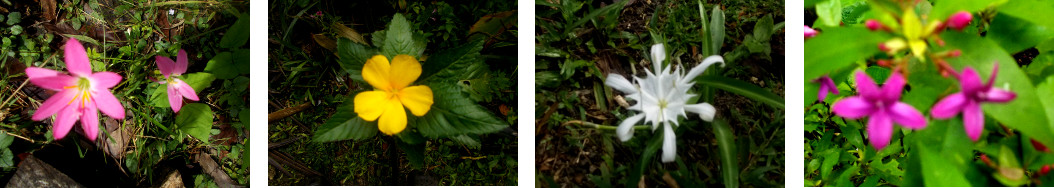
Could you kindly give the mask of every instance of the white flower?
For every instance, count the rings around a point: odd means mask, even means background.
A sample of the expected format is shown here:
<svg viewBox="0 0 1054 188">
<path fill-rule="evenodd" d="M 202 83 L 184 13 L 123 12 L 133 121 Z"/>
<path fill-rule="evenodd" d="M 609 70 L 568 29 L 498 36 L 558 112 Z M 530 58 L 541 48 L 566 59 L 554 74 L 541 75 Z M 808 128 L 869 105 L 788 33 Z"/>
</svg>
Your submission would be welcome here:
<svg viewBox="0 0 1054 188">
<path fill-rule="evenodd" d="M 688 93 L 694 83 L 692 80 L 706 70 L 706 68 L 715 63 L 724 63 L 723 58 L 715 55 L 706 58 L 698 65 L 689 70 L 686 75 L 681 67 L 671 72 L 671 66 L 662 67 L 662 63 L 666 56 L 663 44 L 654 44 L 651 50 L 654 70 L 646 70 L 646 78 L 634 77 L 637 84 L 632 83 L 622 76 L 615 74 L 608 74 L 605 84 L 626 94 L 626 98 L 636 101 L 636 104 L 627 109 L 642 112 L 627 118 L 621 122 L 616 130 L 618 137 L 623 141 L 628 141 L 633 135 L 633 126 L 643 119 L 647 123 L 651 123 L 653 132 L 657 129 L 661 123 L 664 130 L 662 162 L 672 162 L 676 155 L 676 144 L 673 126 L 679 125 L 677 120 L 678 116 L 687 117 L 686 111 L 698 114 L 700 118 L 706 121 L 712 121 L 716 111 L 713 106 L 707 103 L 687 104 L 688 100 L 696 95 Z"/>
</svg>

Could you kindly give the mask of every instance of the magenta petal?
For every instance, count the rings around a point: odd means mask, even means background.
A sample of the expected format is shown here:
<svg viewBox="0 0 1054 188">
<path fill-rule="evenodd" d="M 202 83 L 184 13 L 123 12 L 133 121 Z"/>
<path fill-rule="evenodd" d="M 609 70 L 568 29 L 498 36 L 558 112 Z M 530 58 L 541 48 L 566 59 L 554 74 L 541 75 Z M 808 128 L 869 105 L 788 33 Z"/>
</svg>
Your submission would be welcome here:
<svg viewBox="0 0 1054 188">
<path fill-rule="evenodd" d="M 1016 98 L 1016 94 L 1012 92 L 996 88 L 992 88 L 982 94 L 985 96 L 984 102 L 995 102 L 1002 103 L 1011 101 Z"/>
<path fill-rule="evenodd" d="M 90 62 L 88 58 L 85 50 L 81 43 L 75 39 L 71 38 L 66 42 L 64 53 L 66 64 L 68 70 L 71 74 L 84 77 L 90 75 L 92 71 Z"/>
<path fill-rule="evenodd" d="M 199 99 L 194 89 L 186 83 L 181 80 L 177 80 L 177 82 L 175 86 L 179 89 L 176 90 L 180 93 L 181 96 L 193 101 L 198 101 Z"/>
<path fill-rule="evenodd" d="M 161 74 L 167 77 L 172 74 L 172 70 L 175 65 L 175 63 L 170 59 L 166 57 L 160 56 L 156 56 L 155 59 L 156 59 L 156 63 Z"/>
<path fill-rule="evenodd" d="M 53 136 L 56 140 L 64 138 L 68 134 L 78 118 L 79 118 L 79 113 L 76 108 L 77 105 L 67 105 L 64 109 L 59 112 L 53 123 Z"/>
<path fill-rule="evenodd" d="M 839 90 L 838 90 L 836 85 L 833 81 L 829 76 L 825 76 L 824 78 L 825 78 L 822 83 L 824 86 L 825 84 L 829 91 L 835 94 L 839 94 Z"/>
<path fill-rule="evenodd" d="M 880 150 L 888 145 L 893 133 L 893 127 L 892 122 L 889 116 L 883 112 L 879 111 L 870 116 L 867 127 L 869 141 L 876 150 Z"/>
<path fill-rule="evenodd" d="M 959 113 L 967 102 L 967 99 L 963 93 L 959 92 L 945 97 L 935 104 L 931 109 L 931 114 L 934 118 L 941 119 L 945 119 L 953 117 Z"/>
<path fill-rule="evenodd" d="M 61 110 L 68 106 L 70 101 L 71 101 L 75 98 L 78 91 L 71 89 L 63 90 L 44 101 L 37 110 L 32 116 L 32 120 L 39 121 L 44 119 L 50 117 Z"/>
<path fill-rule="evenodd" d="M 841 116 L 845 118 L 854 119 L 869 115 L 873 113 L 875 109 L 872 103 L 866 99 L 862 97 L 858 96 L 853 96 L 855 97 L 850 97 L 840 100 L 833 105 L 832 110 L 836 115 Z"/>
<path fill-rule="evenodd" d="M 42 68 L 36 67 L 29 67 L 25 70 L 28 78 L 31 79 L 56 76 L 62 74 L 57 71 L 49 69 Z"/>
<path fill-rule="evenodd" d="M 877 99 L 880 95 L 880 91 L 878 87 L 872 78 L 862 71 L 858 71 L 855 75 L 858 93 L 860 93 L 860 95 L 870 99 Z"/>
<path fill-rule="evenodd" d="M 77 86 L 77 82 L 79 78 L 66 75 L 56 75 L 58 76 L 44 77 L 29 79 L 30 82 L 42 88 L 51 90 L 60 91 L 65 89 L 70 86 Z"/>
<path fill-rule="evenodd" d="M 113 87 L 117 85 L 122 80 L 121 76 L 115 73 L 111 72 L 97 72 L 90 76 L 92 83 L 93 89 L 98 90 L 105 90 Z"/>
<path fill-rule="evenodd" d="M 901 102 L 897 102 L 888 107 L 888 114 L 891 119 L 895 122 L 900 124 L 905 127 L 912 129 L 918 129 L 925 128 L 927 124 L 927 120 L 925 118 L 918 110 L 911 106 L 905 103 Z"/>
<path fill-rule="evenodd" d="M 179 75 L 185 73 L 188 66 L 188 59 L 186 51 L 182 49 L 181 48 L 178 52 L 176 61 L 173 68 L 173 74 L 175 74 Z"/>
<path fill-rule="evenodd" d="M 965 106 L 963 110 L 963 121 L 966 134 L 974 141 L 978 140 L 984 128 L 984 116 L 979 104 L 980 103 L 974 102 L 968 102 Z"/>
<path fill-rule="evenodd" d="M 83 109 L 82 107 L 81 116 L 81 127 L 85 135 L 90 140 L 94 141 L 99 133 L 99 127 L 98 129 L 99 120 L 98 113 L 94 103 L 89 100 Z"/>
<path fill-rule="evenodd" d="M 98 110 L 110 117 L 114 119 L 123 119 L 125 116 L 125 110 L 121 102 L 109 91 L 104 91 L 97 91 L 92 93 L 92 100 L 94 100 L 95 105 Z"/>
<path fill-rule="evenodd" d="M 998 71 L 998 63 L 994 63 L 996 64 L 993 64 L 993 69 L 988 81 L 986 84 L 987 89 L 992 87 L 997 75 Z"/>
<path fill-rule="evenodd" d="M 824 101 L 826 97 L 826 96 L 829 92 L 828 91 L 829 89 L 827 85 L 821 83 L 818 92 L 817 96 L 819 101 Z"/>
<path fill-rule="evenodd" d="M 182 103 L 182 98 L 177 90 L 179 89 L 177 87 L 170 84 L 170 85 L 167 86 L 167 93 L 170 105 L 170 106 L 174 112 L 178 112 L 180 110 Z"/>
<path fill-rule="evenodd" d="M 889 77 L 884 84 L 881 89 L 881 94 L 888 101 L 898 101 L 900 98 L 903 91 L 903 87 L 904 87 L 906 83 L 905 79 L 901 73 L 894 71 Z"/>
<path fill-rule="evenodd" d="M 959 76 L 959 81 L 961 85 L 963 93 L 972 93 L 977 91 L 982 88 L 982 83 L 981 79 L 978 74 L 974 69 L 970 67 L 966 67 Z"/>
</svg>

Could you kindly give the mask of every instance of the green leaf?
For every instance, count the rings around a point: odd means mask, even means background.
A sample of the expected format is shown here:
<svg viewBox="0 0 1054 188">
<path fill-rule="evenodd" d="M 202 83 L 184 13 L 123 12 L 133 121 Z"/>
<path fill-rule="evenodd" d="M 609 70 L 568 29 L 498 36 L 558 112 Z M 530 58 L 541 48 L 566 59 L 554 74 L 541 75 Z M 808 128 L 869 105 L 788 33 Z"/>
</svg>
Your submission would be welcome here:
<svg viewBox="0 0 1054 188">
<path fill-rule="evenodd" d="M 396 141 L 399 148 L 405 152 L 407 156 L 407 159 L 411 164 L 413 168 L 418 169 L 422 168 L 424 165 L 424 158 L 425 144 L 410 144 L 400 141 Z"/>
<path fill-rule="evenodd" d="M 930 19 L 942 20 L 946 20 L 950 16 L 955 13 L 960 11 L 973 12 L 978 12 L 983 10 L 991 6 L 998 6 L 1007 2 L 1009 0 L 955 0 L 953 1 L 937 1 L 933 7 L 929 15 Z"/>
<path fill-rule="evenodd" d="M 821 176 L 824 179 L 828 179 L 829 176 L 831 176 L 831 171 L 833 170 L 834 166 L 838 164 L 839 158 L 841 156 L 840 149 L 836 148 L 831 149 L 827 150 L 826 149 L 825 154 L 821 154 L 824 156 L 823 161 L 821 167 Z M 827 133 L 830 134 L 832 133 Z"/>
<path fill-rule="evenodd" d="M 717 54 L 721 54 L 720 49 L 723 44 L 726 33 L 724 23 L 725 16 L 722 10 L 720 10 L 720 6 L 714 6 L 711 12 L 710 23 L 710 41 L 712 53 L 709 53 L 712 55 Z"/>
<path fill-rule="evenodd" d="M 428 113 L 423 116 L 409 118 L 409 120 L 423 136 L 430 138 L 446 137 L 467 134 L 485 134 L 501 130 L 508 126 L 507 124 L 496 117 L 487 110 L 474 102 L 461 92 L 460 88 L 454 85 L 445 83 L 436 82 L 428 85 L 433 91 L 434 103 Z"/>
<path fill-rule="evenodd" d="M 965 178 L 963 174 L 959 169 L 955 167 L 942 157 L 941 153 L 931 150 L 927 144 L 922 144 L 919 142 L 914 149 L 918 149 L 921 159 L 922 170 L 923 180 L 926 186 L 955 187 L 967 187 L 971 186 Z"/>
<path fill-rule="evenodd" d="M 479 149 L 481 145 L 481 144 L 478 138 L 467 135 L 457 135 L 459 136 L 450 137 L 450 139 L 459 143 L 471 149 Z"/>
<path fill-rule="evenodd" d="M 421 40 L 414 36 L 410 23 L 405 18 L 402 14 L 397 13 L 393 16 L 392 20 L 385 31 L 385 38 L 381 47 L 381 51 L 387 58 L 392 58 L 400 54 L 404 54 L 412 56 L 416 58 L 420 57 L 423 53 L 426 45 L 425 40 Z"/>
<path fill-rule="evenodd" d="M 15 167 L 15 165 L 13 161 L 14 156 L 12 151 L 11 150 L 7 148 L 2 148 L 4 149 L 0 149 L 0 167 L 4 168 L 8 168 Z"/>
<path fill-rule="evenodd" d="M 232 54 L 229 52 L 222 52 L 210 59 L 206 66 L 205 71 L 213 74 L 216 78 L 221 79 L 228 79 L 233 78 L 238 75 L 239 71 L 239 67 L 235 65 L 232 61 Z"/>
<path fill-rule="evenodd" d="M 181 108 L 179 113 L 176 117 L 175 123 L 178 129 L 189 135 L 202 141 L 202 142 L 209 143 L 208 141 L 213 123 L 214 114 L 208 105 L 200 103 L 192 103 L 186 105 Z"/>
<path fill-rule="evenodd" d="M 705 75 L 696 78 L 697 83 L 713 87 L 737 94 L 741 95 L 746 97 L 763 103 L 776 108 L 783 109 L 784 107 L 784 98 L 765 89 L 746 82 L 721 76 L 711 75 Z"/>
<path fill-rule="evenodd" d="M 630 176 L 625 183 L 624 181 L 625 187 L 637 187 L 638 182 L 642 177 L 647 168 L 648 164 L 654 163 L 653 158 L 658 152 L 663 141 L 662 136 L 666 131 L 656 131 L 656 133 L 651 135 L 643 152 L 638 166 L 634 164 L 634 167 L 640 167 L 632 170 Z"/>
<path fill-rule="evenodd" d="M 736 155 L 737 151 L 735 143 L 735 139 L 728 124 L 722 119 L 718 119 L 713 122 L 712 127 L 719 147 L 720 153 L 723 182 L 726 188 L 735 188 L 739 187 L 739 171 L 741 170 L 738 166 L 739 159 Z"/>
<path fill-rule="evenodd" d="M 991 25 L 988 29 L 987 37 L 1001 46 L 1008 52 L 1016 53 L 1035 46 L 1041 42 L 1050 39 L 1054 36 L 1054 31 L 1050 27 L 1046 27 L 1028 22 L 1022 19 L 1002 14 L 998 14 L 991 22 Z"/>
<path fill-rule="evenodd" d="M 203 90 L 211 86 L 211 83 L 216 79 L 211 74 L 203 72 L 198 72 L 196 73 L 192 73 L 182 76 L 182 80 L 192 87 L 195 91 L 196 95 L 197 93 L 200 99 L 203 95 Z M 158 84 L 156 88 L 151 93 L 148 104 L 155 107 L 162 107 L 160 108 L 170 107 L 167 91 L 167 84 Z"/>
<path fill-rule="evenodd" d="M 1020 164 L 1014 151 L 1005 145 L 1001 145 L 998 161 L 998 167 L 993 173 L 993 177 L 1004 185 L 1011 187 L 1018 187 L 1027 183 L 1029 183 L 1029 178 L 1025 174 L 1024 169 L 1022 169 Z"/>
<path fill-rule="evenodd" d="M 1054 109 L 1054 97 L 1048 97 L 1050 96 L 1054 96 L 1054 77 L 1047 77 L 1045 81 L 1040 84 L 1036 86 L 1036 96 L 1049 96 L 1047 97 L 1038 97 L 1044 109 Z M 1046 115 L 1047 119 L 1054 119 L 1054 110 L 1047 110 L 1044 115 Z"/>
<path fill-rule="evenodd" d="M 13 136 L 8 135 L 5 131 L 0 131 L 0 149 L 6 149 L 12 144 L 15 137 Z"/>
<path fill-rule="evenodd" d="M 839 28 L 827 28 L 820 34 L 813 38 L 805 41 L 805 69 L 804 78 L 807 80 L 812 80 L 817 78 L 832 71 L 843 68 L 873 55 L 879 52 L 878 44 L 884 41 L 887 37 L 880 32 L 872 32 L 863 27 Z"/>
<path fill-rule="evenodd" d="M 834 28 L 839 26 L 841 22 L 842 10 L 841 0 L 826 0 L 828 1 L 818 3 L 815 5 L 816 11 L 817 16 L 819 17 L 818 22 L 823 24 L 823 28 Z"/>
<path fill-rule="evenodd" d="M 344 104 L 338 107 L 332 116 L 323 124 L 318 127 L 313 135 L 312 141 L 317 142 L 326 142 L 339 141 L 351 139 L 357 140 L 361 140 L 373 137 L 379 131 L 376 122 L 368 122 L 364 120 L 355 113 L 353 98 L 356 95 L 351 95 L 346 98 Z"/>
<path fill-rule="evenodd" d="M 1054 2 L 1041 0 L 1015 0 L 1002 4 L 998 9 L 998 14 L 1004 14 L 1022 19 L 1048 28 L 1054 28 L 1054 19 L 1049 19 L 1054 17 L 1054 11 L 1036 11 L 1039 10 L 1049 10 L 1054 9 Z"/>
<path fill-rule="evenodd" d="M 362 44 L 357 43 L 346 38 L 342 37 L 338 39 L 337 48 L 339 58 L 338 62 L 345 72 L 349 73 L 351 79 L 361 83 L 365 83 L 365 81 L 362 77 L 361 72 L 366 61 L 371 57 L 379 54 L 376 50 Z"/>
<path fill-rule="evenodd" d="M 422 64 L 422 73 L 418 80 L 429 81 L 438 81 L 439 79 L 454 80 L 460 80 L 465 74 L 466 69 L 474 63 L 480 62 L 480 55 L 479 51 L 483 48 L 483 40 L 474 40 L 464 45 L 446 50 L 438 53 L 428 58 L 428 60 Z"/>
<path fill-rule="evenodd" d="M 1042 105 L 1031 82 L 1021 69 L 1017 66 L 1016 61 L 997 45 L 990 41 L 974 35 L 957 32 L 944 32 L 941 37 L 946 40 L 947 48 L 952 49 L 958 48 L 962 50 L 962 56 L 949 59 L 949 63 L 959 71 L 966 66 L 973 67 L 983 79 L 988 80 L 994 65 L 998 62 L 998 76 L 994 83 L 996 87 L 1009 89 L 1017 94 L 1016 100 L 1003 104 L 986 104 L 981 106 L 985 113 L 1004 125 L 1018 130 L 1023 134 L 1036 139 L 1047 145 L 1054 145 L 1054 132 L 1049 120 L 1044 116 L 1031 115 L 1023 116 L 1019 113 L 1023 111 L 1035 114 L 1047 114 Z"/>
<path fill-rule="evenodd" d="M 224 48 L 236 48 L 242 46 L 247 43 L 250 35 L 249 31 L 250 29 L 250 15 L 246 12 L 239 16 L 238 20 L 226 31 L 224 35 L 221 39 L 219 45 Z"/>
<path fill-rule="evenodd" d="M 757 41 L 769 41 L 772 34 L 771 31 L 773 27 L 774 23 L 773 19 L 771 14 L 766 14 L 765 16 L 756 22 L 754 28 L 753 35 Z"/>
</svg>

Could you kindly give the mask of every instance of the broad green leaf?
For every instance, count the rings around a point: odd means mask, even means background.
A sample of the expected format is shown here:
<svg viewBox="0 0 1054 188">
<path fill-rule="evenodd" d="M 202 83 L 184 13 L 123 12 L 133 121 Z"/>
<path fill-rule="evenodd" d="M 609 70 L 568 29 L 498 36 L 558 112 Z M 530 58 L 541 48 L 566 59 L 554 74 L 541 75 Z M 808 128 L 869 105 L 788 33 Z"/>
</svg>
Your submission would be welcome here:
<svg viewBox="0 0 1054 188">
<path fill-rule="evenodd" d="M 229 79 L 234 77 L 238 75 L 239 71 L 239 67 L 235 65 L 232 61 L 232 54 L 229 52 L 222 52 L 210 59 L 206 66 L 205 71 L 213 74 L 216 78 L 221 79 Z"/>
<path fill-rule="evenodd" d="M 943 1 L 937 1 L 933 7 L 928 17 L 932 20 L 946 20 L 950 16 L 955 13 L 961 11 L 974 12 L 978 12 L 983 10 L 991 6 L 998 6 L 1004 4 L 1009 0 L 945 0 Z M 977 21 L 975 17 L 975 21 Z"/>
<path fill-rule="evenodd" d="M 1002 14 L 998 14 L 991 22 L 986 37 L 998 44 L 1008 52 L 1015 53 L 1035 46 L 1041 42 L 1050 39 L 1054 36 L 1054 30 L 1050 27 L 1034 24 L 1018 18 Z"/>
<path fill-rule="evenodd" d="M 757 41 L 769 41 L 772 34 L 771 31 L 774 25 L 774 22 L 771 14 L 766 14 L 763 18 L 759 19 L 755 24 L 753 35 Z"/>
<path fill-rule="evenodd" d="M 199 98 L 203 98 L 205 96 L 203 90 L 211 86 L 211 83 L 216 79 L 211 74 L 204 72 L 197 72 L 184 75 L 182 80 L 192 87 L 195 91 L 196 94 L 198 94 Z M 148 104 L 155 107 L 170 107 L 167 91 L 167 84 L 157 84 L 155 88 L 151 93 Z"/>
<path fill-rule="evenodd" d="M 379 53 L 374 49 L 362 44 L 357 43 L 351 40 L 344 38 L 339 38 L 337 45 L 338 56 L 339 58 L 338 62 L 345 72 L 349 73 L 351 79 L 361 83 L 365 83 L 365 81 L 362 77 L 361 72 L 366 61 L 368 59 Z"/>
<path fill-rule="evenodd" d="M 1054 2 L 1041 0 L 1013 0 L 1003 4 L 997 8 L 1000 15 L 1004 14 L 1015 17 L 1049 28 L 1054 28 L 1054 19 L 1049 19 L 1054 17 L 1054 11 L 1042 11 L 1045 10 L 1049 10 L 1054 9 Z"/>
<path fill-rule="evenodd" d="M 0 131 L 0 149 L 6 149 L 12 144 L 15 137 L 10 135 L 6 134 L 6 131 Z"/>
<path fill-rule="evenodd" d="M 312 141 L 317 142 L 326 142 L 348 140 L 348 139 L 361 140 L 373 137 L 379 131 L 376 122 L 367 122 L 357 115 L 354 110 L 354 94 L 344 99 L 345 103 L 338 107 L 331 117 L 323 124 L 318 127 L 313 135 Z"/>
<path fill-rule="evenodd" d="M 484 134 L 498 131 L 509 126 L 492 114 L 486 109 L 475 103 L 467 96 L 461 92 L 461 89 L 452 84 L 437 82 L 433 82 L 428 85 L 433 91 L 434 103 L 428 113 L 420 117 L 413 117 L 409 118 L 409 122 L 414 125 L 423 136 L 430 138 L 446 137 L 467 134 Z"/>
<path fill-rule="evenodd" d="M 381 53 L 390 58 L 400 54 L 404 54 L 419 58 L 423 53 L 425 49 L 426 41 L 420 40 L 416 37 L 414 37 L 413 30 L 411 29 L 411 25 L 402 14 L 397 13 L 393 17 L 385 31 L 384 43 L 381 47 Z"/>
<path fill-rule="evenodd" d="M 925 186 L 959 187 L 966 187 L 971 186 L 965 178 L 962 172 L 942 157 L 941 153 L 930 149 L 926 144 L 917 144 L 914 149 L 918 150 L 922 169 L 921 170 Z"/>
<path fill-rule="evenodd" d="M 208 141 L 213 123 L 214 114 L 208 105 L 200 103 L 191 103 L 182 107 L 175 119 L 175 123 L 179 130 L 206 143 L 210 143 Z"/>
<path fill-rule="evenodd" d="M 14 156 L 12 151 L 11 150 L 7 148 L 2 148 L 4 149 L 0 149 L 0 167 L 4 168 L 8 168 L 15 167 L 14 161 L 13 160 Z"/>
<path fill-rule="evenodd" d="M 723 119 L 718 119 L 713 122 L 712 127 L 718 144 L 720 156 L 723 181 L 726 188 L 735 188 L 739 187 L 739 171 L 741 170 L 738 166 L 738 162 L 740 159 L 736 156 L 737 152 L 734 135 L 733 135 L 729 126 Z"/>
<path fill-rule="evenodd" d="M 891 70 L 887 68 L 878 66 L 871 66 L 866 69 L 865 68 L 865 73 L 871 77 L 875 82 L 876 83 L 885 83 L 886 79 L 892 74 Z"/>
<path fill-rule="evenodd" d="M 1038 97 L 1041 103 L 1045 109 L 1049 109 L 1051 110 L 1046 110 L 1044 115 L 1049 119 L 1054 119 L 1054 97 L 1050 97 L 1054 95 L 1054 77 L 1047 77 L 1042 83 L 1036 86 L 1036 96 L 1047 96 L 1045 97 Z"/>
<path fill-rule="evenodd" d="M 879 32 L 873 32 L 861 27 L 854 27 L 850 28 L 832 28 L 826 29 L 820 34 L 813 38 L 806 40 L 805 45 L 805 68 L 804 79 L 811 80 L 821 77 L 823 75 L 850 65 L 855 62 L 865 59 L 879 52 L 878 44 L 884 41 L 887 37 L 883 34 Z"/>
<path fill-rule="evenodd" d="M 699 76 L 696 80 L 697 83 L 708 86 L 713 87 L 737 94 L 744 96 L 776 108 L 783 109 L 784 107 L 784 98 L 765 89 L 747 82 L 742 81 L 721 76 L 709 75 Z"/>
<path fill-rule="evenodd" d="M 463 145 L 469 148 L 470 149 L 476 149 L 480 148 L 481 144 L 480 141 L 477 137 L 473 137 L 468 135 L 457 135 L 459 136 L 450 137 L 450 139 Z"/>
<path fill-rule="evenodd" d="M 426 144 L 410 144 L 400 141 L 396 141 L 399 148 L 406 153 L 407 159 L 410 163 L 413 168 L 418 169 L 422 168 L 424 165 L 424 155 L 425 149 Z"/>
<path fill-rule="evenodd" d="M 220 47 L 227 48 L 236 48 L 242 46 L 247 42 L 249 38 L 250 22 L 250 15 L 246 12 L 239 16 L 238 20 L 232 25 L 228 29 L 224 34 L 219 43 Z"/>
<path fill-rule="evenodd" d="M 1045 116 L 1039 115 L 1021 115 L 1020 112 L 1028 112 L 1032 114 L 1047 114 L 1031 82 L 1017 65 L 1015 60 L 993 42 L 973 35 L 956 32 L 943 32 L 942 37 L 947 43 L 947 48 L 952 49 L 958 48 L 962 50 L 962 57 L 948 59 L 951 65 L 959 70 L 966 66 L 973 67 L 981 77 L 987 81 L 993 69 L 993 65 L 998 62 L 999 69 L 998 76 L 993 84 L 997 87 L 1007 89 L 1016 93 L 1017 97 L 1013 101 L 1003 104 L 983 104 L 982 107 L 985 113 L 1004 125 L 1018 130 L 1023 134 L 1037 139 L 1047 145 L 1054 145 L 1054 132 L 1049 120 Z"/>
<path fill-rule="evenodd" d="M 822 24 L 823 28 L 834 28 L 839 26 L 841 22 L 842 10 L 841 0 L 826 0 L 828 1 L 818 3 L 815 5 L 816 11 L 817 16 L 819 17 L 818 22 Z"/>
<path fill-rule="evenodd" d="M 724 23 L 725 25 L 725 17 L 724 13 L 720 8 L 720 6 L 714 6 L 711 12 L 710 23 L 709 21 L 710 27 L 709 31 L 710 33 L 710 42 L 711 46 L 709 49 L 713 52 L 709 53 L 712 55 L 716 54 L 720 54 L 720 48 L 722 47 L 726 33 Z"/>
<path fill-rule="evenodd" d="M 821 167 L 821 176 L 824 179 L 828 179 L 835 165 L 837 165 L 841 155 L 840 151 L 842 150 L 839 148 L 833 148 L 828 150 L 825 150 L 825 154 L 822 154 L 824 158 Z M 826 133 L 829 134 L 834 134 L 832 133 Z"/>
<path fill-rule="evenodd" d="M 479 52 L 483 46 L 483 40 L 475 40 L 458 47 L 448 49 L 429 57 L 427 61 L 422 64 L 422 72 L 418 80 L 424 80 L 430 82 L 435 82 L 442 79 L 449 80 L 459 80 L 465 75 L 465 71 L 474 63 L 481 61 Z"/>
</svg>

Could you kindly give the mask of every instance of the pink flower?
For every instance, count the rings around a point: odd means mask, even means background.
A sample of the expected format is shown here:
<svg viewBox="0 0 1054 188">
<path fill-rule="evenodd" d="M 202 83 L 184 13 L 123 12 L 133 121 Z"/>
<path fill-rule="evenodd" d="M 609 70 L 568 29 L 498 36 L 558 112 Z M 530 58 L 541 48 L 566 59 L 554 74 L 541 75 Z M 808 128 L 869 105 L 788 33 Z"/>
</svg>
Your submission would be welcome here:
<svg viewBox="0 0 1054 188">
<path fill-rule="evenodd" d="M 865 116 L 869 116 L 867 128 L 869 139 L 873 147 L 880 150 L 887 146 L 893 134 L 893 123 L 895 122 L 905 127 L 912 129 L 920 129 L 926 127 L 927 121 L 919 111 L 913 107 L 905 103 L 899 101 L 903 88 L 906 83 L 902 75 L 895 71 L 887 80 L 883 87 L 879 88 L 871 78 L 863 72 L 857 72 L 855 76 L 859 95 L 840 100 L 833 105 L 832 110 L 836 115 L 850 119 L 857 119 Z"/>
<path fill-rule="evenodd" d="M 966 11 L 959 11 L 948 18 L 948 26 L 952 28 L 960 31 L 964 29 L 972 20 L 972 14 Z"/>
<path fill-rule="evenodd" d="M 976 71 L 969 67 L 965 68 L 962 73 L 957 75 L 961 85 L 961 91 L 945 97 L 935 104 L 931 111 L 933 117 L 939 119 L 948 119 L 962 112 L 963 116 L 963 121 L 966 133 L 974 142 L 978 140 L 984 127 L 984 116 L 979 105 L 983 102 L 990 102 L 1003 103 L 1008 102 L 1016 98 L 1016 94 L 1012 92 L 992 87 L 998 70 L 997 64 L 992 73 L 986 85 L 982 83 L 981 79 Z"/>
<path fill-rule="evenodd" d="M 882 29 L 884 26 L 880 23 L 877 21 L 873 19 L 870 19 L 865 22 L 865 26 L 870 30 L 875 31 Z"/>
<path fill-rule="evenodd" d="M 819 82 L 820 86 L 818 93 L 818 100 L 821 101 L 825 100 L 826 97 L 828 93 L 840 94 L 839 93 L 839 91 L 836 86 L 832 79 L 828 76 L 826 75 L 822 77 L 813 81 L 814 82 Z"/>
<path fill-rule="evenodd" d="M 78 118 L 81 123 L 81 128 L 88 139 L 94 141 L 98 135 L 99 111 L 115 119 L 124 119 L 125 111 L 122 105 L 109 90 L 122 80 L 121 76 L 112 72 L 102 72 L 92 73 L 91 64 L 83 47 L 77 40 L 71 38 L 66 42 L 64 58 L 69 74 L 47 69 L 35 67 L 26 68 L 26 74 L 30 82 L 42 88 L 59 92 L 46 100 L 32 116 L 33 121 L 39 121 L 56 114 L 53 124 L 53 138 L 62 140 L 69 132 Z"/>
<path fill-rule="evenodd" d="M 156 62 L 162 74 L 167 79 L 163 83 L 167 84 L 167 92 L 170 105 L 174 112 L 179 112 L 184 98 L 194 101 L 198 101 L 199 99 L 196 94 L 195 90 L 186 83 L 178 78 L 182 74 L 186 72 L 188 65 L 187 55 L 185 50 L 180 49 L 177 55 L 177 60 L 174 62 L 169 58 L 161 56 L 156 56 Z"/>
<path fill-rule="evenodd" d="M 807 25 L 805 25 L 804 28 L 804 36 L 806 39 L 814 37 L 818 34 L 818 32 Z"/>
</svg>

